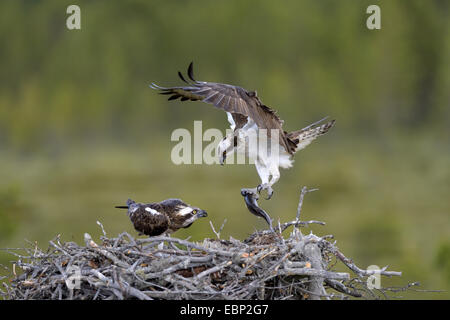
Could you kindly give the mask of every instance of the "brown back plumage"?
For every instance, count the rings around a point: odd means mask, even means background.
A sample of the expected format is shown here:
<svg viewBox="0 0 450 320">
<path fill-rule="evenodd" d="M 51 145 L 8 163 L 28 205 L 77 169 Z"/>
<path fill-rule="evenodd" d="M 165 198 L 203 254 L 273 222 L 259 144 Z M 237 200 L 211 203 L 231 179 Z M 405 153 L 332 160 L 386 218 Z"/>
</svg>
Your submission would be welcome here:
<svg viewBox="0 0 450 320">
<path fill-rule="evenodd" d="M 200 217 L 206 217 L 207 215 L 206 211 L 190 206 L 179 199 L 169 199 L 155 203 L 137 203 L 129 198 L 126 206 L 116 206 L 116 208 L 128 209 L 128 215 L 134 227 L 140 234 L 144 234 L 150 236 L 156 236 L 165 233 L 171 233 L 181 228 L 188 228 L 194 221 Z M 191 213 L 195 211 L 195 214 Z"/>
<path fill-rule="evenodd" d="M 188 75 L 191 82 L 187 81 L 182 74 L 178 72 L 179 77 L 190 86 L 172 87 L 161 87 L 153 83 L 151 86 L 154 89 L 159 90 L 161 94 L 171 95 L 168 100 L 180 99 L 184 101 L 188 100 L 195 101 L 199 100 L 213 105 L 216 107 L 232 114 L 238 128 L 242 127 L 246 122 L 248 116 L 255 122 L 260 129 L 266 129 L 270 137 L 272 129 L 279 130 L 279 143 L 292 155 L 295 151 L 295 146 L 290 139 L 282 129 L 283 121 L 277 116 L 275 111 L 261 102 L 256 93 L 234 85 L 209 82 L 195 81 L 193 74 L 193 62 L 188 67 Z"/>
<path fill-rule="evenodd" d="M 164 214 L 156 215 L 149 214 L 149 212 L 145 211 L 145 207 L 141 206 L 134 213 L 129 216 L 132 223 L 135 229 L 139 232 L 146 235 L 151 236 L 156 236 L 161 234 L 165 232 L 169 229 L 170 221 L 168 216 Z M 153 205 L 154 204 L 149 204 L 148 206 Z"/>
</svg>

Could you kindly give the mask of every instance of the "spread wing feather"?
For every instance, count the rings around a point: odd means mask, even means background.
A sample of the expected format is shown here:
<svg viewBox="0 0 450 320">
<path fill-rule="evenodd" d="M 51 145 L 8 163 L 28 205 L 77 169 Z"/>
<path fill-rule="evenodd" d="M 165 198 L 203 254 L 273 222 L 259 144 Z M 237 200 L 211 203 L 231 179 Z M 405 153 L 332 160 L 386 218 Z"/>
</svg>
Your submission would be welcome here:
<svg viewBox="0 0 450 320">
<path fill-rule="evenodd" d="M 167 87 L 162 87 L 153 83 L 150 87 L 157 90 L 162 94 L 171 95 L 168 100 L 174 100 L 180 98 L 182 102 L 187 100 L 196 101 L 201 101 L 207 103 L 232 114 L 235 121 L 238 120 L 236 128 L 240 128 L 247 123 L 243 121 L 243 117 L 248 117 L 252 119 L 260 129 L 266 129 L 270 137 L 270 130 L 275 129 L 279 130 L 280 144 L 292 155 L 295 151 L 295 144 L 286 134 L 282 129 L 283 121 L 277 116 L 275 111 L 262 103 L 256 93 L 237 86 L 226 84 L 198 81 L 194 79 L 193 70 L 193 64 L 191 63 L 188 69 L 188 76 L 191 81 L 188 81 L 179 71 L 178 74 L 182 81 L 188 84 L 187 86 Z"/>
<path fill-rule="evenodd" d="M 330 128 L 334 127 L 335 120 L 330 121 L 324 124 L 316 126 L 321 122 L 327 118 L 325 118 L 302 129 L 288 133 L 287 134 L 291 141 L 293 141 L 296 145 L 296 152 L 306 147 L 307 146 L 318 137 L 328 132 Z"/>
</svg>

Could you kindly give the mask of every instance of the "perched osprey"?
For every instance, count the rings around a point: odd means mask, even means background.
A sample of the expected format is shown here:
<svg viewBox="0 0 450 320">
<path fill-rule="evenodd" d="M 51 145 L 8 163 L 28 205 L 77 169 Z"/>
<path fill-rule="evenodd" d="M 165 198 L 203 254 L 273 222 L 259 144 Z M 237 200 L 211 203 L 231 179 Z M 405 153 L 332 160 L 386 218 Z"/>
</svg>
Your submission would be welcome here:
<svg viewBox="0 0 450 320">
<path fill-rule="evenodd" d="M 168 199 L 158 203 L 147 203 L 149 204 L 138 203 L 128 198 L 126 206 L 117 206 L 115 208 L 128 209 L 128 215 L 139 235 L 144 234 L 150 236 L 156 236 L 165 233 L 169 234 L 174 232 L 181 228 L 188 228 L 195 221 L 199 218 L 207 216 L 207 212 L 196 207 L 190 206 L 179 199 Z"/>
<path fill-rule="evenodd" d="M 298 151 L 304 148 L 321 135 L 325 134 L 334 124 L 335 120 L 330 121 L 322 125 L 318 125 L 323 119 L 303 129 L 287 133 L 282 128 L 284 121 L 279 118 L 274 110 L 263 104 L 257 95 L 257 91 L 249 91 L 238 86 L 210 82 L 196 81 L 193 75 L 193 62 L 188 68 L 189 83 L 179 71 L 178 76 L 189 86 L 162 87 L 152 83 L 151 88 L 159 90 L 161 94 L 171 95 L 168 100 L 180 99 L 184 101 L 188 100 L 205 102 L 225 111 L 232 130 L 219 144 L 217 148 L 220 164 L 224 163 L 226 157 L 232 153 L 243 154 L 253 160 L 261 182 L 256 189 L 258 193 L 262 190 L 267 190 L 269 200 L 273 193 L 272 185 L 278 181 L 280 177 L 279 168 L 290 168 L 293 164 L 293 155 Z M 248 142 L 252 136 L 262 137 L 267 147 L 264 153 L 260 148 Z M 248 193 L 255 189 L 246 189 Z M 274 142 L 274 136 L 279 138 Z"/>
</svg>

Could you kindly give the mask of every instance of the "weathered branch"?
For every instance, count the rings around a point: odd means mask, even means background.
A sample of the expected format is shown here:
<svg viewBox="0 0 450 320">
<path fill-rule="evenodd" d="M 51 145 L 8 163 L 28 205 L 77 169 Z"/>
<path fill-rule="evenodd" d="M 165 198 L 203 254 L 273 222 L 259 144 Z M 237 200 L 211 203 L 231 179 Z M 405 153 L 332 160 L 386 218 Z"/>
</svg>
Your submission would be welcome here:
<svg viewBox="0 0 450 320">
<path fill-rule="evenodd" d="M 386 267 L 378 271 L 361 269 L 328 240 L 332 235 L 317 236 L 312 233 L 304 236 L 296 227 L 325 223 L 318 220 L 300 221 L 301 211 L 305 194 L 314 190 L 303 187 L 301 192 L 295 220 L 278 225 L 275 232 L 268 230 L 256 232 L 243 241 L 231 238 L 227 240 L 219 239 L 225 221 L 217 232 L 211 224 L 215 239 L 205 239 L 201 242 L 164 236 L 138 239 L 125 232 L 114 238 L 109 238 L 102 224 L 98 222 L 102 236 L 95 242 L 89 234 L 85 234 L 83 246 L 70 242 L 61 242 L 59 236 L 51 240 L 47 251 L 40 250 L 34 242 L 28 242 L 30 247 L 5 249 L 18 260 L 12 263 L 10 279 L 0 289 L 0 297 L 7 299 L 214 299 L 294 299 L 371 298 L 386 295 L 384 290 L 373 291 L 367 287 L 367 277 L 377 273 L 383 276 L 400 276 L 402 272 L 388 271 Z M 294 231 L 286 239 L 281 233 L 290 226 L 294 226 Z M 349 272 L 337 272 L 334 268 L 339 261 Z M 75 287 L 68 286 L 71 280 Z"/>
</svg>

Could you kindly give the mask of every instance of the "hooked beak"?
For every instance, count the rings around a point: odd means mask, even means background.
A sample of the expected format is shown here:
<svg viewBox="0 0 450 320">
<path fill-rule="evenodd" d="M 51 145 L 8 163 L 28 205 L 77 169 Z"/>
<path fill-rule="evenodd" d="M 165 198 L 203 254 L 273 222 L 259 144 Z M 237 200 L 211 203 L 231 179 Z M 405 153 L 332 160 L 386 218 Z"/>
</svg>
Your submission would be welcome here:
<svg viewBox="0 0 450 320">
<path fill-rule="evenodd" d="M 197 215 L 199 218 L 203 217 L 207 217 L 207 212 L 203 210 L 199 210 L 197 214 Z"/>
</svg>

